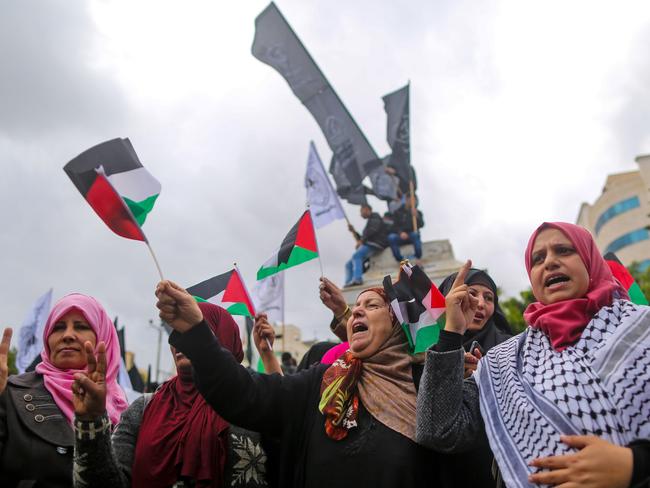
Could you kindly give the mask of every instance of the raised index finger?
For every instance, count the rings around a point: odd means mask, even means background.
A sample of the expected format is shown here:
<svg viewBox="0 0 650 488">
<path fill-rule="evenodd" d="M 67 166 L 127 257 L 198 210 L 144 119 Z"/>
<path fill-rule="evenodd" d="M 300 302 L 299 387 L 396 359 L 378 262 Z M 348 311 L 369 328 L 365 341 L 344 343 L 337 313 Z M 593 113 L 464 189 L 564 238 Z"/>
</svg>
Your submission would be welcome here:
<svg viewBox="0 0 650 488">
<path fill-rule="evenodd" d="M 0 343 L 0 356 L 6 357 L 8 354 L 13 331 L 12 328 L 5 328 L 3 334 L 2 340 Z"/>
<path fill-rule="evenodd" d="M 94 354 L 93 347 L 90 341 L 85 341 L 84 346 L 87 358 L 87 374 L 91 374 L 96 371 L 97 365 L 96 359 Z"/>
<path fill-rule="evenodd" d="M 97 351 L 97 363 L 96 372 L 104 376 L 105 376 L 107 368 L 106 351 L 106 347 L 103 341 L 99 343 Z"/>
<path fill-rule="evenodd" d="M 452 290 L 457 287 L 464 284 L 467 275 L 472 265 L 472 261 L 468 259 L 459 271 L 453 283 L 451 288 Z"/>
</svg>

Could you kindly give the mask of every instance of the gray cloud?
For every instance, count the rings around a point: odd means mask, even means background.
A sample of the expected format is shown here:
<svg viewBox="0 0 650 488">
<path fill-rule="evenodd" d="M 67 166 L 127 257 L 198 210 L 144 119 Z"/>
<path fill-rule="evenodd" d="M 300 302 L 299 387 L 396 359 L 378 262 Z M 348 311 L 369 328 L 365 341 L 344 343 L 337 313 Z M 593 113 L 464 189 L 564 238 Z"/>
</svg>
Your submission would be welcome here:
<svg viewBox="0 0 650 488">
<path fill-rule="evenodd" d="M 153 290 L 159 277 L 144 244 L 115 237 L 94 214 L 61 170 L 67 161 L 90 146 L 113 137 L 129 137 L 145 167 L 162 182 L 162 193 L 144 228 L 166 276 L 186 286 L 227 270 L 236 260 L 251 287 L 257 268 L 269 257 L 304 208 L 303 180 L 309 140 L 314 139 L 325 163 L 331 155 L 317 125 L 277 73 L 250 56 L 254 17 L 267 3 L 262 0 L 220 11 L 234 29 L 250 34 L 209 46 L 214 58 L 201 58 L 183 80 L 201 79 L 203 64 L 220 67 L 214 86 L 142 98 L 108 69 L 106 44 L 89 15 L 88 1 L 28 2 L 15 0 L 3 3 L 0 18 L 0 161 L 5 177 L 1 178 L 0 290 L 5 312 L 2 325 L 18 325 L 34 299 L 53 285 L 56 298 L 75 290 L 94 295 L 127 326 L 127 342 L 142 366 L 154 361 L 156 334 L 145 325 L 155 314 Z M 583 179 L 560 179 L 525 164 L 506 166 L 508 138 L 504 136 L 484 151 L 484 160 L 448 163 L 449 154 L 462 155 L 476 144 L 472 115 L 458 122 L 454 110 L 465 103 L 486 103 L 496 118 L 501 108 L 488 105 L 506 90 L 493 32 L 501 3 L 452 2 L 380 3 L 368 1 L 347 3 L 286 1 L 279 5 L 380 154 L 385 153 L 385 117 L 380 97 L 412 79 L 413 160 L 419 175 L 421 203 L 427 222 L 424 239 L 450 238 L 459 260 L 471 256 L 480 267 L 487 267 L 510 295 L 526 286 L 522 255 L 528 234 L 537 223 L 550 217 L 574 220 L 580 201 L 598 190 L 610 168 L 604 160 L 574 162 L 592 169 Z M 641 57 L 613 90 L 629 94 L 619 118 L 608 120 L 606 129 L 615 141 L 629 136 L 623 147 L 610 147 L 611 157 L 623 162 L 643 138 L 642 114 L 647 112 L 647 70 Z M 319 264 L 315 261 L 286 271 L 287 321 L 300 325 L 308 336 L 326 337 L 329 315 L 317 299 Z M 325 273 L 340 282 L 354 244 L 342 221 L 318 231 Z M 452 123 L 469 134 L 450 149 L 445 138 Z M 152 37 L 162 21 L 153 15 L 141 29 Z M 356 207 L 345 207 L 357 228 L 363 227 Z M 222 58 L 225 51 L 238 53 L 236 67 Z M 176 59 L 170 54 L 165 74 L 173 77 Z M 503 195 L 513 195 L 502 207 L 492 202 Z M 531 207 L 525 221 L 513 211 Z M 532 124 L 535 114 L 520 124 Z M 486 108 L 476 105 L 477 117 Z M 646 44 L 635 43 L 640 54 Z M 486 178 L 497 173 L 498 183 Z M 540 183 L 529 182 L 533 173 Z"/>
</svg>

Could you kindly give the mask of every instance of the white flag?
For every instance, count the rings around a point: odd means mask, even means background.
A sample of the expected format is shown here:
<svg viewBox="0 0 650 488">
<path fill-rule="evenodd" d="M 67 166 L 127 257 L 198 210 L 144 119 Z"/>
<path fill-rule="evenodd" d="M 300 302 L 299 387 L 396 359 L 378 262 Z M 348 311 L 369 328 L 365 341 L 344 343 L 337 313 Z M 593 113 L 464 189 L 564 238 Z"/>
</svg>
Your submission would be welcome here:
<svg viewBox="0 0 650 488">
<path fill-rule="evenodd" d="M 20 374 L 24 373 L 26 369 L 42 351 L 43 347 L 42 337 L 45 323 L 50 311 L 52 294 L 53 290 L 51 289 L 37 300 L 25 319 L 20 329 L 18 339 L 18 349 L 16 359 L 16 368 Z"/>
<path fill-rule="evenodd" d="M 344 219 L 345 215 L 338 196 L 333 187 L 326 173 L 321 160 L 316 150 L 314 143 L 310 141 L 310 148 L 305 179 L 305 184 L 307 192 L 307 202 L 309 203 L 313 221 L 315 228 L 321 228 L 335 220 L 340 219 Z"/>
<path fill-rule="evenodd" d="M 251 297 L 256 310 L 267 314 L 269 323 L 284 323 L 284 272 L 279 272 L 261 280 L 256 281 L 252 289 Z"/>
</svg>

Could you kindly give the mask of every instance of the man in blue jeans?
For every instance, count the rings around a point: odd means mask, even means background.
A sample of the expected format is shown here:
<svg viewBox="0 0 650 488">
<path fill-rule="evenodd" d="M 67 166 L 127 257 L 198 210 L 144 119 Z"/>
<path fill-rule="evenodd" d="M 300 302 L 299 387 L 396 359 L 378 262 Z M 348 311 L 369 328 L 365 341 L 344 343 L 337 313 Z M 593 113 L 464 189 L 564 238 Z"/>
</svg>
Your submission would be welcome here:
<svg viewBox="0 0 650 488">
<path fill-rule="evenodd" d="M 362 218 L 369 220 L 360 236 L 350 225 L 350 230 L 354 233 L 357 240 L 356 249 L 351 258 L 346 264 L 345 287 L 363 284 L 363 264 L 365 259 L 381 251 L 388 245 L 387 236 L 387 230 L 380 215 L 372 211 L 372 208 L 366 204 L 361 206 L 360 213 Z"/>
<path fill-rule="evenodd" d="M 404 259 L 400 250 L 400 246 L 405 244 L 412 243 L 414 248 L 414 253 L 416 260 L 420 260 L 422 256 L 422 247 L 419 229 L 424 226 L 423 216 L 421 212 L 411 205 L 411 201 L 407 198 L 405 204 L 393 213 L 393 228 L 388 235 L 388 242 L 394 257 L 399 263 Z M 413 222 L 413 217 L 415 217 L 416 225 L 417 229 L 414 229 Z"/>
</svg>

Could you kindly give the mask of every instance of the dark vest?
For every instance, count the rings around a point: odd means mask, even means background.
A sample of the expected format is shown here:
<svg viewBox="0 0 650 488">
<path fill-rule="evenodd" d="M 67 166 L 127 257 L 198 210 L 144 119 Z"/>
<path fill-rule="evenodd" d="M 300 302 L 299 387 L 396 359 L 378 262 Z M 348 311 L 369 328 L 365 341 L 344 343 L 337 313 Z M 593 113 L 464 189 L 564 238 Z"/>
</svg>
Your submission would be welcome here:
<svg viewBox="0 0 650 488">
<path fill-rule="evenodd" d="M 4 488 L 51 487 L 55 488 L 72 486 L 72 471 L 74 436 L 72 428 L 55 403 L 53 398 L 44 386 L 43 377 L 34 372 L 9 377 L 7 387 L 0 397 L 0 485 Z"/>
</svg>

